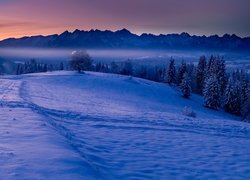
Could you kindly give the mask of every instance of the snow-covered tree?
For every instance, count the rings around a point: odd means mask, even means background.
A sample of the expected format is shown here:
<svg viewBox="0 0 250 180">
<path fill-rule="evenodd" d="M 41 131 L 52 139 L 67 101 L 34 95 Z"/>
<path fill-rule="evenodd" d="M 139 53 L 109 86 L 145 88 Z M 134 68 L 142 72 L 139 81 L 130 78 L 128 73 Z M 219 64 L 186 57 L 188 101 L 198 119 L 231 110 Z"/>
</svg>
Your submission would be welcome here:
<svg viewBox="0 0 250 180">
<path fill-rule="evenodd" d="M 250 122 L 250 85 L 249 83 L 247 90 L 247 97 L 244 103 L 243 103 L 241 112 L 243 119 L 249 122 Z"/>
<path fill-rule="evenodd" d="M 194 67 L 196 66 L 192 63 L 188 64 L 187 65 L 187 72 L 190 78 L 190 83 L 191 91 L 194 91 L 196 86 L 196 71 L 197 67 Z"/>
<path fill-rule="evenodd" d="M 242 103 L 244 103 L 248 98 L 249 90 L 249 86 L 250 84 L 248 76 L 246 72 L 242 71 L 240 76 L 240 80 L 238 81 L 240 81 L 240 85 L 242 90 Z"/>
<path fill-rule="evenodd" d="M 226 87 L 227 82 L 226 71 L 225 60 L 222 58 L 218 58 L 217 60 L 217 64 L 215 65 L 219 66 L 215 68 L 217 68 L 217 76 L 220 88 L 220 92 L 222 96 L 223 95 Z"/>
<path fill-rule="evenodd" d="M 206 67 L 206 60 L 205 56 L 202 56 L 202 58 L 201 56 L 197 67 L 196 76 L 196 91 L 198 94 L 202 94 L 204 86 L 205 81 L 205 77 L 206 71 L 205 73 Z"/>
<path fill-rule="evenodd" d="M 167 69 L 166 82 L 171 85 L 175 83 L 176 81 L 176 73 L 175 64 L 175 60 L 172 58 L 171 57 L 169 65 Z"/>
<path fill-rule="evenodd" d="M 223 59 L 222 62 L 220 62 L 222 58 L 213 56 L 211 56 L 206 67 L 206 72 L 205 70 L 206 75 L 206 79 L 208 79 L 210 77 L 215 75 L 217 78 L 219 77 L 220 69 L 223 69 L 223 61 L 224 63 Z M 218 84 L 220 80 L 218 78 L 218 82 Z"/>
<path fill-rule="evenodd" d="M 84 51 L 74 51 L 72 54 L 72 59 L 71 57 L 70 65 L 73 70 L 77 70 L 79 72 L 86 70 L 89 70 L 92 64 L 92 60 L 90 56 Z"/>
<path fill-rule="evenodd" d="M 206 77 L 207 79 L 213 74 L 214 70 L 215 63 L 216 59 L 214 56 L 211 56 L 208 61 L 206 68 Z"/>
<path fill-rule="evenodd" d="M 220 105 L 220 91 L 218 81 L 215 75 L 212 76 L 206 80 L 205 85 L 203 92 L 204 96 L 204 106 L 213 109 L 219 109 Z"/>
<path fill-rule="evenodd" d="M 230 78 L 226 88 L 225 94 L 225 98 L 224 107 L 225 111 L 233 114 L 240 115 L 241 111 L 241 101 L 242 103 L 241 94 L 241 88 L 239 84 L 239 82 L 235 82 L 234 83 L 233 78 Z"/>
<path fill-rule="evenodd" d="M 188 75 L 188 73 L 185 73 L 181 83 L 180 87 L 182 94 L 183 97 L 186 98 L 190 98 L 191 94 L 190 79 Z"/>
<path fill-rule="evenodd" d="M 185 62 L 183 61 L 180 66 L 178 70 L 177 75 L 176 81 L 177 85 L 180 85 L 184 77 L 184 75 L 187 71 L 187 66 Z"/>
</svg>

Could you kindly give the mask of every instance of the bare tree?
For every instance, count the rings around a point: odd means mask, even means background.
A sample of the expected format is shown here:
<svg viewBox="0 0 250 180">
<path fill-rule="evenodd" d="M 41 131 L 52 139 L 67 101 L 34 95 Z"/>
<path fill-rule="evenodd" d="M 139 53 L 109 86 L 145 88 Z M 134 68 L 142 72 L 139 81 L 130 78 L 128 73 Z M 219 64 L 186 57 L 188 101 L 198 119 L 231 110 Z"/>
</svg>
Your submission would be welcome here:
<svg viewBox="0 0 250 180">
<path fill-rule="evenodd" d="M 91 65 L 92 67 L 92 62 L 93 62 L 91 58 L 87 52 L 82 50 L 80 51 L 75 51 L 72 53 L 71 62 L 70 60 L 70 65 L 73 70 L 77 70 L 80 74 L 80 72 L 86 70 L 90 70 Z"/>
</svg>

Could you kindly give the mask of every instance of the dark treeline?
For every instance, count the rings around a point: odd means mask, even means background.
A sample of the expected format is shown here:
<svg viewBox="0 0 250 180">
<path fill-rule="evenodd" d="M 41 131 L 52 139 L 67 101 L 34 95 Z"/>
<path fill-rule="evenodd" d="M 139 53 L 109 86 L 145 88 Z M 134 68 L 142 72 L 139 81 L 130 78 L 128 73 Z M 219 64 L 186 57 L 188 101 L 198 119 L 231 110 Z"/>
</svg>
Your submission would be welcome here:
<svg viewBox="0 0 250 180">
<path fill-rule="evenodd" d="M 153 67 L 141 66 L 134 66 L 131 61 L 127 60 L 126 62 L 118 63 L 113 62 L 109 64 L 102 63 L 100 62 L 92 65 L 89 70 L 98 72 L 111 73 L 133 76 L 158 82 L 166 83 L 180 90 L 181 94 L 184 98 L 191 98 L 191 92 L 203 96 L 205 107 L 216 110 L 222 109 L 226 112 L 243 117 L 244 120 L 249 121 L 250 119 L 250 84 L 249 75 L 243 70 L 236 69 L 229 72 L 227 71 L 225 61 L 222 57 L 217 56 L 212 56 L 207 60 L 205 56 L 201 56 L 196 67 L 193 63 L 188 64 L 184 61 L 179 65 L 175 65 L 175 60 L 171 58 L 166 68 L 158 66 Z"/>
<path fill-rule="evenodd" d="M 151 67 L 151 66 L 143 66 L 136 65 L 138 66 L 133 65 L 132 61 L 130 60 L 126 60 L 128 61 L 118 63 L 114 62 L 112 62 L 109 64 L 102 63 L 100 62 L 93 65 L 91 70 L 94 71 L 98 72 L 111 73 L 123 75 L 132 76 L 150 80 L 158 82 L 164 82 L 164 81 L 166 70 L 164 67 L 158 66 Z"/>
<path fill-rule="evenodd" d="M 61 61 L 59 65 L 43 63 L 39 63 L 34 59 L 30 59 L 32 60 L 26 61 L 23 63 L 18 63 L 16 69 L 16 75 L 24 74 L 35 73 L 44 72 L 60 70 L 64 70 L 64 66 L 66 66 Z"/>
<path fill-rule="evenodd" d="M 176 65 L 175 61 L 172 57 L 167 65 L 168 66 L 154 66 L 134 65 L 131 60 L 117 63 L 115 62 L 108 63 L 110 64 L 100 62 L 94 63 L 90 56 L 89 56 L 84 52 L 78 52 L 72 56 L 72 59 L 69 64 L 50 65 L 42 63 L 38 63 L 33 59 L 22 64 L 18 64 L 16 74 L 20 74 L 51 71 L 68 69 L 80 72 L 85 70 L 90 71 L 118 74 L 132 76 L 150 80 L 169 84 L 169 85 L 178 89 L 183 97 L 188 99 L 191 98 L 191 93 L 195 93 L 204 97 L 204 106 L 211 109 L 217 110 L 222 109 L 226 112 L 240 116 L 246 121 L 250 121 L 250 84 L 249 75 L 243 70 L 239 70 L 239 69 L 228 72 L 226 68 L 225 60 L 221 57 L 217 56 L 211 56 L 208 60 L 205 56 L 201 56 L 197 65 L 183 61 L 178 65 Z"/>
</svg>

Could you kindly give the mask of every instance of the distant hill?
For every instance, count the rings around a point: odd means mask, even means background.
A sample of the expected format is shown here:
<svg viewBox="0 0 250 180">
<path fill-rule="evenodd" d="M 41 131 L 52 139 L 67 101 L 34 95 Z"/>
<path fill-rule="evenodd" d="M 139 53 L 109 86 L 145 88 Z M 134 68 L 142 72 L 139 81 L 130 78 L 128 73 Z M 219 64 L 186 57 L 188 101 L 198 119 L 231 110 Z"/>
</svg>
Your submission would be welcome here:
<svg viewBox="0 0 250 180">
<path fill-rule="evenodd" d="M 75 30 L 74 32 L 70 32 L 66 31 L 59 35 L 39 36 L 35 36 L 19 38 L 18 39 L 12 38 L 0 41 L 0 47 L 18 47 L 41 48 L 110 48 L 123 49 L 127 48 L 132 49 L 180 49 L 213 50 L 223 50 L 246 51 L 250 51 L 250 37 L 242 38 L 235 35 L 231 35 L 227 34 L 221 37 L 217 35 L 209 36 L 198 36 L 194 35 L 192 36 L 187 33 L 175 34 L 159 35 L 147 34 L 137 35 L 132 33 L 126 29 L 122 29 L 114 32 L 108 30 L 104 31 L 96 30 L 85 31 Z"/>
</svg>

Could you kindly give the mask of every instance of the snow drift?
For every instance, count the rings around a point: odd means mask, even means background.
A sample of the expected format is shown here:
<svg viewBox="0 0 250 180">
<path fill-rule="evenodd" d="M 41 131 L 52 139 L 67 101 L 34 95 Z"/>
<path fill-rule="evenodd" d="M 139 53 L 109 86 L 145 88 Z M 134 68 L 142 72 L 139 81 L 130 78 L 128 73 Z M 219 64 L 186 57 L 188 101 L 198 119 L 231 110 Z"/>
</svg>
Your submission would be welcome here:
<svg viewBox="0 0 250 180">
<path fill-rule="evenodd" d="M 155 179 L 178 178 L 196 178 L 200 179 L 217 178 L 229 178 L 246 179 L 250 178 L 250 124 L 238 121 L 236 117 L 217 111 L 210 110 L 203 107 L 201 97 L 193 95 L 190 101 L 181 97 L 177 91 L 166 85 L 136 78 L 110 74 L 94 73 L 78 74 L 71 72 L 54 72 L 19 76 L 7 76 L 0 79 L 0 163 L 0 177 L 6 179 L 20 179 L 24 178 L 33 179 L 45 178 L 102 179 Z M 182 114 L 184 107 L 190 107 L 197 115 L 196 119 Z"/>
</svg>

